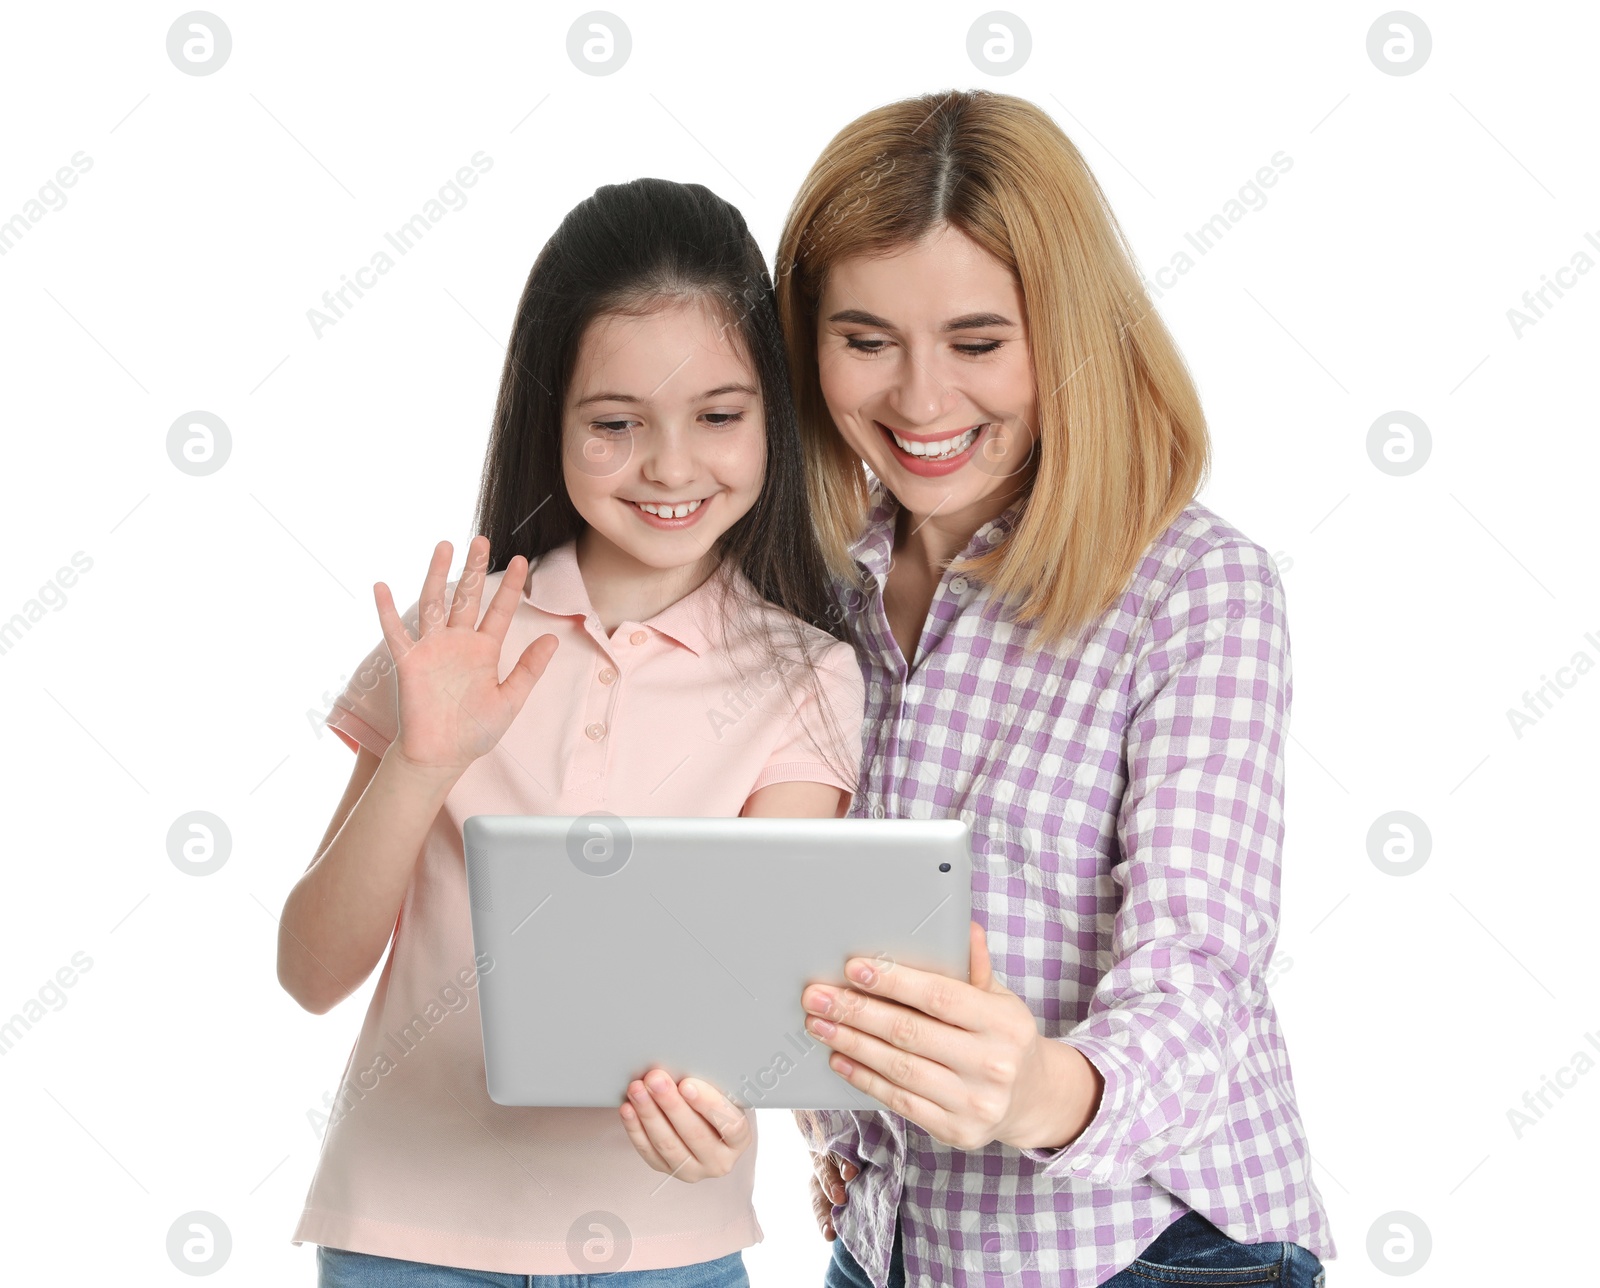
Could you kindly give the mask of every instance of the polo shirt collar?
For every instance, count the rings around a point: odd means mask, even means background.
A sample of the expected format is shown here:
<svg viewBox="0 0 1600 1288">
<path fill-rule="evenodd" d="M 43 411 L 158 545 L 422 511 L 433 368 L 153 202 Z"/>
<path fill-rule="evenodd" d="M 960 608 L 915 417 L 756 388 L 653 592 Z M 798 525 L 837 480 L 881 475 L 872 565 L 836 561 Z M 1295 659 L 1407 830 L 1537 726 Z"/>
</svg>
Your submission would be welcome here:
<svg viewBox="0 0 1600 1288">
<path fill-rule="evenodd" d="M 736 586 L 746 595 L 761 598 L 740 570 L 723 566 L 697 588 L 640 625 L 649 626 L 686 647 L 699 656 L 711 651 L 713 622 L 721 615 L 719 587 Z M 576 539 L 571 539 L 547 552 L 530 567 L 522 598 L 534 607 L 553 615 L 586 618 L 594 611 L 576 559 Z"/>
</svg>

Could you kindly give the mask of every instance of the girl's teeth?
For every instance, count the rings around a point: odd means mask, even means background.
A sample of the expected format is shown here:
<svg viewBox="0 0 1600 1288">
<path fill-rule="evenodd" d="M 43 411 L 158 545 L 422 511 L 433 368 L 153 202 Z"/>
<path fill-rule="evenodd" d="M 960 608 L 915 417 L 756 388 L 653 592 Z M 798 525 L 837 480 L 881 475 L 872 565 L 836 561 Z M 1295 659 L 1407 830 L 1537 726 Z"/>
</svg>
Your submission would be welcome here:
<svg viewBox="0 0 1600 1288">
<path fill-rule="evenodd" d="M 693 513 L 699 508 L 702 500 L 695 500 L 673 506 L 661 505 L 650 503 L 635 503 L 638 507 L 646 512 L 659 517 L 681 518 Z"/>
<path fill-rule="evenodd" d="M 908 454 L 926 459 L 935 460 L 946 459 L 965 451 L 972 443 L 982 426 L 971 429 L 953 439 L 930 442 L 918 442 L 905 439 L 890 431 L 899 447 Z"/>
</svg>

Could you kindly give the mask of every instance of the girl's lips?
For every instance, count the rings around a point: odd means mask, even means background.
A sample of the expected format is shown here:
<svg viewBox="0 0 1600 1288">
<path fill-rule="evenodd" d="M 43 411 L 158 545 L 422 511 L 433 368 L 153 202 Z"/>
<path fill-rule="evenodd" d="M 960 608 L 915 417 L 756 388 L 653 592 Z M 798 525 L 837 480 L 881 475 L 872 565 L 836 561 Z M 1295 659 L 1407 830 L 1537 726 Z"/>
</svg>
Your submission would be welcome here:
<svg viewBox="0 0 1600 1288">
<path fill-rule="evenodd" d="M 693 512 L 681 518 L 666 518 L 646 512 L 635 502 L 624 500 L 632 512 L 649 525 L 664 530 L 678 530 L 692 526 L 706 510 L 712 497 L 706 497 Z"/>
<path fill-rule="evenodd" d="M 986 422 L 979 426 L 971 444 L 963 451 L 953 456 L 937 460 L 916 456 L 903 450 L 896 441 L 892 432 L 880 422 L 873 421 L 883 436 L 897 464 L 909 472 L 924 477 L 936 477 L 946 475 L 964 466 L 989 434 L 993 423 Z"/>
</svg>

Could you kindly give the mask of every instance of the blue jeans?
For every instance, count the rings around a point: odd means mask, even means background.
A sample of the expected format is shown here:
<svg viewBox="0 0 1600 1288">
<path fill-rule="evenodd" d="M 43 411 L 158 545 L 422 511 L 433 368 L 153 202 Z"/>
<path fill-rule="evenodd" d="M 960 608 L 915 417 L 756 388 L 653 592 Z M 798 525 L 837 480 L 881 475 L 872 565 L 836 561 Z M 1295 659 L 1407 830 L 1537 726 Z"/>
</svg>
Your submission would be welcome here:
<svg viewBox="0 0 1600 1288">
<path fill-rule="evenodd" d="M 845 1247 L 843 1240 L 836 1236 L 833 1242 L 833 1257 L 825 1271 L 823 1288 L 873 1288 L 871 1280 Z M 904 1288 L 905 1282 L 901 1227 L 897 1220 L 889 1272 L 888 1288 Z"/>
<path fill-rule="evenodd" d="M 515 1274 L 456 1268 L 391 1258 L 318 1245 L 318 1288 L 750 1288 L 740 1251 L 707 1262 L 662 1269 L 567 1275 Z"/>
<path fill-rule="evenodd" d="M 1234 1241 L 1197 1212 L 1189 1212 L 1163 1231 L 1132 1264 L 1102 1283 L 1101 1288 L 1170 1288 L 1174 1285 L 1208 1285 L 1212 1288 L 1234 1288 L 1241 1285 L 1277 1285 L 1281 1288 L 1325 1288 L 1325 1272 L 1320 1260 L 1302 1246 L 1288 1241 L 1247 1244 Z M 833 1258 L 825 1273 L 824 1288 L 872 1288 L 870 1279 L 847 1251 L 842 1240 L 834 1240 Z M 905 1280 L 900 1228 L 897 1224 L 888 1288 L 904 1288 Z"/>
</svg>

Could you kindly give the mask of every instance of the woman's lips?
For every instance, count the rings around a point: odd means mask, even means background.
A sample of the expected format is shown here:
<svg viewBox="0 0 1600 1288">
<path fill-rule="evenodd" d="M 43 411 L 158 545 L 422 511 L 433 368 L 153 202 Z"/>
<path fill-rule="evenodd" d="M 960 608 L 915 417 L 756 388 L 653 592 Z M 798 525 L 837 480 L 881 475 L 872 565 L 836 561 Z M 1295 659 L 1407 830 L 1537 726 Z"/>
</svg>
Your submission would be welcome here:
<svg viewBox="0 0 1600 1288">
<path fill-rule="evenodd" d="M 986 422 L 979 425 L 971 443 L 962 451 L 952 456 L 936 459 L 914 455 L 901 448 L 892 431 L 880 422 L 873 421 L 883 436 L 897 464 L 910 473 L 925 477 L 940 477 L 961 468 L 967 463 L 991 430 L 991 423 Z M 928 439 L 923 436 L 905 435 L 920 441 L 940 441 L 940 439 Z M 942 435 L 943 440 L 961 435 Z"/>
</svg>

